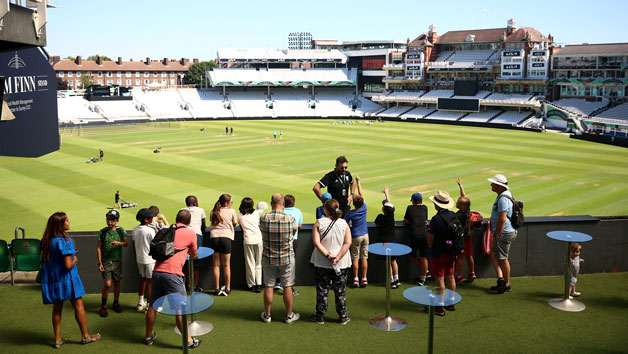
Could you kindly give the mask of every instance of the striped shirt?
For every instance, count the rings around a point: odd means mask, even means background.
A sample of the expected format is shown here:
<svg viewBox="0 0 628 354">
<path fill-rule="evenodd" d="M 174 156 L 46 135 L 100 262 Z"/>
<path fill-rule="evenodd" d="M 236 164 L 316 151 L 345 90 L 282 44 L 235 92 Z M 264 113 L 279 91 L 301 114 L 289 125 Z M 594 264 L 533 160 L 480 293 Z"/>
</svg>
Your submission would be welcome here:
<svg viewBox="0 0 628 354">
<path fill-rule="evenodd" d="M 263 248 L 263 261 L 268 264 L 273 265 L 287 265 L 294 261 L 293 241 L 293 236 L 297 229 L 297 225 L 294 218 L 282 212 L 274 210 L 260 217 L 260 229 L 262 234 Z"/>
</svg>

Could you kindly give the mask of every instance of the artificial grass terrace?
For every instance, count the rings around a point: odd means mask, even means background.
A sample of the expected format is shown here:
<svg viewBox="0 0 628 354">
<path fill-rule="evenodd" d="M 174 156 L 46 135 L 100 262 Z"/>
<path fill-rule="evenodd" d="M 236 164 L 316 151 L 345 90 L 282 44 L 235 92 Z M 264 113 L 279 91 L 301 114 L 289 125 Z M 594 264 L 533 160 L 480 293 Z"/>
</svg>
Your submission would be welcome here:
<svg viewBox="0 0 628 354">
<path fill-rule="evenodd" d="M 488 290 L 495 279 L 482 279 L 457 287 L 463 298 L 456 311 L 435 319 L 435 351 L 442 353 L 625 353 L 628 340 L 625 333 L 628 326 L 628 273 L 584 274 L 579 276 L 578 289 L 583 295 L 579 298 L 587 307 L 585 311 L 574 313 L 553 309 L 547 303 L 547 299 L 562 296 L 562 276 L 512 278 L 512 293 L 497 295 Z M 282 353 L 286 352 L 315 353 L 327 352 L 360 353 L 421 353 L 427 350 L 428 316 L 420 306 L 406 301 L 402 295 L 403 290 L 414 285 L 406 283 L 392 293 L 392 314 L 408 321 L 407 329 L 396 332 L 387 332 L 371 328 L 368 319 L 385 313 L 385 290 L 382 284 L 372 284 L 364 289 L 347 289 L 348 310 L 351 320 L 346 326 L 338 326 L 332 294 L 325 325 L 308 322 L 309 316 L 315 309 L 315 287 L 297 287 L 301 294 L 294 299 L 294 310 L 301 313 L 301 320 L 289 325 L 283 323 L 284 309 L 279 293 L 275 293 L 272 324 L 263 324 L 259 318 L 263 305 L 262 295 L 234 289 L 229 297 L 216 297 L 213 307 L 197 315 L 197 319 L 212 322 L 215 330 L 201 337 L 204 343 L 195 352 L 245 353 Z M 180 337 L 173 333 L 174 319 L 170 316 L 158 315 L 155 330 L 158 335 L 154 345 L 149 347 L 142 344 L 144 333 L 144 315 L 135 311 L 136 293 L 121 295 L 121 303 L 126 309 L 121 315 L 111 311 L 108 318 L 100 318 L 96 313 L 100 303 L 100 294 L 84 296 L 88 327 L 91 332 L 101 332 L 103 340 L 86 346 L 78 344 L 80 336 L 70 304 L 66 302 L 62 322 L 62 336 L 70 339 L 61 349 L 66 353 L 147 353 L 180 352 Z M 42 305 L 40 288 L 36 286 L 20 287 L 0 287 L 0 299 L 3 309 L 0 318 L 1 353 L 49 353 L 54 340 L 51 323 L 51 306 Z"/>
<path fill-rule="evenodd" d="M 184 198 L 191 193 L 198 197 L 200 206 L 209 212 L 221 193 L 231 193 L 236 209 L 244 196 L 268 201 L 272 192 L 290 193 L 296 196 L 296 205 L 304 212 L 304 223 L 314 223 L 314 208 L 320 204 L 311 191 L 315 182 L 332 169 L 336 156 L 345 155 L 349 160 L 349 171 L 361 177 L 369 210 L 367 220 L 372 221 L 379 212 L 380 192 L 385 185 L 390 185 L 392 202 L 397 205 L 397 219 L 401 219 L 412 192 L 423 192 L 425 201 L 439 189 L 445 189 L 457 198 L 456 177 L 461 176 L 473 209 L 488 215 L 495 197 L 486 179 L 499 172 L 506 175 L 517 199 L 525 202 L 526 216 L 571 215 L 587 214 L 599 216 L 628 214 L 628 150 L 624 148 L 570 139 L 565 135 L 484 128 L 402 122 L 385 122 L 372 124 L 334 125 L 332 120 L 209 121 L 143 124 L 83 128 L 80 137 L 77 129 L 63 129 L 61 150 L 36 159 L 0 157 L 0 239 L 11 239 L 16 226 L 24 227 L 29 237 L 41 237 L 48 215 L 60 209 L 68 213 L 73 231 L 93 231 L 105 226 L 105 208 L 113 206 L 113 195 L 118 188 L 124 200 L 146 207 L 155 203 L 172 222 L 177 210 L 184 206 Z M 128 229 L 134 227 L 136 209 L 122 209 L 120 225 Z M 98 155 L 98 147 L 105 151 L 105 163 L 85 164 L 89 158 Z M 233 126 L 235 136 L 223 136 L 225 125 Z M 284 132 L 282 140 L 271 138 L 274 129 Z M 161 154 L 152 153 L 156 147 L 162 147 Z"/>
</svg>

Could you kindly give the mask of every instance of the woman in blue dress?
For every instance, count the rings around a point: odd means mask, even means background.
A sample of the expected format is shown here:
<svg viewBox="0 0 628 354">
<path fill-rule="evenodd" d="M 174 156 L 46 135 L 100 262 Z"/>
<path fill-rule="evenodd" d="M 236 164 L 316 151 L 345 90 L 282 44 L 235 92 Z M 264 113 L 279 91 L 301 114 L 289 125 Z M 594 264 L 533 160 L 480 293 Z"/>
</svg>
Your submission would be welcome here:
<svg viewBox="0 0 628 354">
<path fill-rule="evenodd" d="M 42 261 L 41 280 L 42 298 L 44 304 L 53 304 L 52 316 L 53 328 L 55 339 L 54 347 L 58 349 L 65 343 L 66 339 L 61 337 L 61 319 L 64 301 L 69 300 L 74 308 L 75 312 L 75 317 L 82 334 L 80 344 L 87 344 L 100 340 L 100 334 L 90 335 L 87 329 L 85 312 L 82 297 L 85 291 L 76 266 L 77 261 L 76 252 L 73 240 L 65 234 L 70 227 L 70 223 L 66 214 L 62 212 L 57 212 L 49 217 L 46 228 L 41 241 L 41 255 Z"/>
</svg>

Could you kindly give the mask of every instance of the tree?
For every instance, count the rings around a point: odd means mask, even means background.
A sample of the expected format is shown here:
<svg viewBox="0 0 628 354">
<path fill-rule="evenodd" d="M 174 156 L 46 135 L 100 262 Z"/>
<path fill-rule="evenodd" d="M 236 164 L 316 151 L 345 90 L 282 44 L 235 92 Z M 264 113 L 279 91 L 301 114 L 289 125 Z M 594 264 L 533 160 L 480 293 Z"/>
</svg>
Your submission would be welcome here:
<svg viewBox="0 0 628 354">
<path fill-rule="evenodd" d="M 80 77 L 81 87 L 81 88 L 85 89 L 94 84 L 94 83 L 87 75 L 83 75 Z"/>
<path fill-rule="evenodd" d="M 67 82 L 60 78 L 57 78 L 57 90 L 68 90 L 68 86 Z"/>
<path fill-rule="evenodd" d="M 76 60 L 76 57 L 71 56 L 67 56 L 65 59 L 67 60 L 74 61 Z"/>
<path fill-rule="evenodd" d="M 86 58 L 88 59 L 85 60 L 93 61 L 97 60 L 97 59 L 99 55 L 92 55 Z M 100 55 L 101 59 L 104 61 L 112 61 L 112 59 L 106 56 L 102 55 Z"/>
<path fill-rule="evenodd" d="M 187 73 L 184 78 L 185 84 L 196 85 L 200 85 L 201 83 L 205 84 L 206 78 L 205 80 L 205 75 L 206 71 L 210 71 L 217 67 L 216 61 L 212 60 L 210 61 L 205 61 L 197 63 L 190 65 Z"/>
</svg>

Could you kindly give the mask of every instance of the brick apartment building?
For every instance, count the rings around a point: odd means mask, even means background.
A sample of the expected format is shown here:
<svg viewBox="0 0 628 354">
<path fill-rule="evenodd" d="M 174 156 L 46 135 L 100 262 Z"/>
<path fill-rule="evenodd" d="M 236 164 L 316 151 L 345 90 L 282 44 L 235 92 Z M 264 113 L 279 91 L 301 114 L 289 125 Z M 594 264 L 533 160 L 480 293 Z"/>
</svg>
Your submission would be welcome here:
<svg viewBox="0 0 628 354">
<path fill-rule="evenodd" d="M 193 59 L 191 63 L 189 59 L 183 58 L 179 60 L 165 58 L 161 60 L 152 60 L 148 57 L 143 61 L 124 61 L 119 56 L 117 61 L 106 61 L 99 57 L 95 60 L 84 60 L 78 55 L 75 60 L 63 60 L 58 56 L 51 56 L 50 62 L 58 77 L 68 84 L 68 89 L 83 89 L 81 82 L 81 77 L 86 76 L 96 85 L 118 85 L 128 87 L 174 87 L 182 84 L 183 79 L 191 64 L 198 63 L 199 59 Z"/>
</svg>

